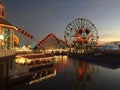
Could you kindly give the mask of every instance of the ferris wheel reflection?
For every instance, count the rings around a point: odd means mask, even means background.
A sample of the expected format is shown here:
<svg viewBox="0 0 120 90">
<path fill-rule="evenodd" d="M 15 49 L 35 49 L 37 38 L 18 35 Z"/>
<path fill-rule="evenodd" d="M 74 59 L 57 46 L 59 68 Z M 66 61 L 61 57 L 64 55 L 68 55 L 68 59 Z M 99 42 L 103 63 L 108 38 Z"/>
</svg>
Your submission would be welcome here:
<svg viewBox="0 0 120 90">
<path fill-rule="evenodd" d="M 99 69 L 97 65 L 94 65 L 83 62 L 78 62 L 80 63 L 74 63 L 74 64 L 69 66 L 69 67 L 65 72 L 67 82 L 68 80 L 69 86 L 71 86 L 73 89 L 74 90 L 83 89 L 81 90 L 85 89 L 85 90 L 89 87 L 91 87 L 96 84 L 96 81 L 99 73 Z M 77 65 L 77 69 L 76 67 Z"/>
</svg>

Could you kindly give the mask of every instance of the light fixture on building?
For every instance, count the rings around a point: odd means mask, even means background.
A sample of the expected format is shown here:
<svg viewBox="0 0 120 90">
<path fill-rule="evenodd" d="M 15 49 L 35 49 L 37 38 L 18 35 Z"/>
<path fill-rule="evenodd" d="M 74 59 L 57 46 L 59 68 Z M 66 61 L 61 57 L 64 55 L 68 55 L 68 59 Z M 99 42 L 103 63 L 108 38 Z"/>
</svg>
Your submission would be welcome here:
<svg viewBox="0 0 120 90">
<path fill-rule="evenodd" d="M 2 35 L 0 35 L 0 40 L 3 40 L 4 38 L 4 36 Z"/>
</svg>

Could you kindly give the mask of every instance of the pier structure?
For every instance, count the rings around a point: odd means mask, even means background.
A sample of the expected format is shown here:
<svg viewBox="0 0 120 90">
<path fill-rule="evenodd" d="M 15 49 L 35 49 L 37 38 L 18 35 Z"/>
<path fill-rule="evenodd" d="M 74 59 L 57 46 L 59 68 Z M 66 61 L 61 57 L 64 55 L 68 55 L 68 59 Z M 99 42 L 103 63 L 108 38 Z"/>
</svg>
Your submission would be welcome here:
<svg viewBox="0 0 120 90">
<path fill-rule="evenodd" d="M 31 54 L 17 55 L 16 58 L 16 63 L 20 64 L 31 67 L 41 66 L 44 65 L 51 64 L 53 60 L 51 59 L 54 58 L 53 54 L 49 53 L 41 53 L 39 54 Z"/>
<path fill-rule="evenodd" d="M 6 50 L 8 51 L 4 50 L 6 51 L 0 50 L 0 78 L 4 78 L 8 76 L 9 74 L 9 70 L 12 70 L 10 69 L 15 68 L 15 52 L 14 52 L 10 50 L 11 51 Z"/>
<path fill-rule="evenodd" d="M 14 52 L 10 50 L 5 51 L 7 50 L 0 50 L 0 84 L 1 90 L 5 90 L 5 88 L 6 86 L 5 87 L 9 74 L 11 69 L 12 70 L 14 67 L 15 69 L 15 52 Z"/>
</svg>

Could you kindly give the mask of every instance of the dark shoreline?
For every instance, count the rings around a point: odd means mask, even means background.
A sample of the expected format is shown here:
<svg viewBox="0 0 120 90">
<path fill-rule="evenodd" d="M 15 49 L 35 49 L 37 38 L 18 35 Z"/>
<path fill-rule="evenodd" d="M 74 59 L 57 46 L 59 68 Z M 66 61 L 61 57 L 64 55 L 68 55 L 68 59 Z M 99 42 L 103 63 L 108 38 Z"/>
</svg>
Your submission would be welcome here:
<svg viewBox="0 0 120 90">
<path fill-rule="evenodd" d="M 108 55 L 105 54 L 101 55 L 87 54 L 83 54 L 69 53 L 68 56 L 69 58 L 73 58 L 79 60 L 83 62 L 88 63 L 94 64 L 100 66 L 111 69 L 116 69 L 120 68 L 120 56 L 116 55 L 118 56 L 114 55 L 112 55 L 106 54 Z"/>
<path fill-rule="evenodd" d="M 92 62 L 101 63 L 105 63 L 116 64 L 120 64 L 120 56 L 116 56 L 111 54 L 112 55 L 100 54 L 102 55 L 88 54 L 81 54 L 73 53 L 69 53 L 68 55 L 70 58 L 74 58 L 79 59 L 83 61 Z"/>
</svg>

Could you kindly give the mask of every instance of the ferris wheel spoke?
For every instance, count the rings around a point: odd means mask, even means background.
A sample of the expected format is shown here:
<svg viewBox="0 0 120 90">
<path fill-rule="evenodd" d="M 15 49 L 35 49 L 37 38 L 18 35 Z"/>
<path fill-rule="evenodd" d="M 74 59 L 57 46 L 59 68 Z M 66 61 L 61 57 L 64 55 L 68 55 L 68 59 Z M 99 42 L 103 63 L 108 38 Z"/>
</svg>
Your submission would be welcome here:
<svg viewBox="0 0 120 90">
<path fill-rule="evenodd" d="M 78 20 L 75 20 L 75 24 L 76 23 L 78 29 L 80 29 L 79 25 Z"/>
<path fill-rule="evenodd" d="M 76 22 L 77 29 L 81 29 L 80 28 L 79 24 L 76 19 L 75 24 Z"/>
<path fill-rule="evenodd" d="M 84 22 L 83 18 L 82 20 L 81 18 L 81 27 L 85 25 L 83 24 Z"/>
<path fill-rule="evenodd" d="M 69 37 L 76 37 L 76 35 L 72 35 Z"/>
<path fill-rule="evenodd" d="M 80 24 L 79 19 L 77 19 L 75 20 L 78 27 L 79 30 L 80 28 Z"/>
<path fill-rule="evenodd" d="M 86 20 L 87 19 L 83 19 L 83 26 L 86 28 L 85 24 Z"/>
<path fill-rule="evenodd" d="M 87 27 L 87 20 L 85 20 L 84 25 L 86 29 Z"/>
<path fill-rule="evenodd" d="M 80 28 L 82 27 L 82 20 L 84 19 L 80 19 L 80 23 L 81 27 Z"/>
<path fill-rule="evenodd" d="M 71 31 L 71 33 L 69 32 L 65 32 L 66 34 L 64 35 L 71 37 L 75 37 L 75 33 L 74 35 Z"/>
<path fill-rule="evenodd" d="M 96 29 L 93 28 L 89 29 L 91 32 L 95 32 L 95 30 Z"/>
<path fill-rule="evenodd" d="M 82 17 L 81 19 L 81 28 L 83 25 L 83 21 L 84 21 Z"/>
<path fill-rule="evenodd" d="M 87 28 L 90 30 L 91 25 L 92 27 L 92 22 L 89 21 Z"/>
<path fill-rule="evenodd" d="M 76 19 L 76 21 L 78 22 L 79 30 L 81 27 L 81 19 L 79 18 L 80 19 Z"/>
<path fill-rule="evenodd" d="M 68 26 L 66 29 L 67 31 L 64 32 L 71 32 L 71 30 Z"/>
<path fill-rule="evenodd" d="M 71 28 L 75 28 L 73 29 L 76 30 L 75 26 L 71 23 L 69 24 L 73 27 Z"/>
<path fill-rule="evenodd" d="M 91 29 L 95 32 L 96 32 L 97 35 L 97 30 L 95 26 Z"/>
<path fill-rule="evenodd" d="M 78 28 L 75 22 L 72 22 L 72 23 L 74 26 L 76 30 Z"/>
<path fill-rule="evenodd" d="M 79 31 L 80 27 L 78 20 L 75 21 L 76 23 Z"/>
<path fill-rule="evenodd" d="M 86 23 L 86 19 L 83 19 L 83 25 L 85 28 L 86 30 L 85 21 Z"/>
<path fill-rule="evenodd" d="M 71 30 L 75 30 L 76 31 L 75 25 L 74 27 L 70 22 Z"/>
<path fill-rule="evenodd" d="M 86 28 L 89 29 L 90 23 L 87 19 L 86 23 L 87 21 L 86 26 Z"/>
<path fill-rule="evenodd" d="M 90 24 L 92 25 L 89 27 L 90 30 L 94 28 L 94 24 Z"/>
<path fill-rule="evenodd" d="M 77 37 L 74 35 L 68 35 L 66 36 L 73 37 Z"/>
</svg>

